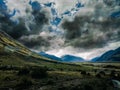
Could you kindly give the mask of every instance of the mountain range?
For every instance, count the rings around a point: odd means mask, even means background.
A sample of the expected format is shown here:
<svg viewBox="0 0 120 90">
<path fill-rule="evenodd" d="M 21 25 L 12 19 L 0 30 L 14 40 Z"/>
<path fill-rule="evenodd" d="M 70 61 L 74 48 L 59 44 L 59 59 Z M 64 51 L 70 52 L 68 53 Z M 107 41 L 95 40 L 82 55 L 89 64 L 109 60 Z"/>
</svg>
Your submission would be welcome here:
<svg viewBox="0 0 120 90">
<path fill-rule="evenodd" d="M 23 62 L 24 61 L 28 61 L 28 59 L 25 58 L 33 58 L 34 58 L 36 62 L 36 58 L 37 59 L 43 60 L 49 62 L 47 61 L 51 62 L 49 61 L 54 62 L 58 61 L 61 62 L 85 62 L 85 60 L 83 58 L 71 55 L 65 55 L 61 57 L 57 57 L 53 55 L 48 54 L 44 52 L 36 53 L 32 51 L 26 47 L 22 44 L 15 40 L 4 32 L 2 31 L 0 31 L 0 58 L 1 56 L 0 61 L 4 59 L 9 59 L 9 58 L 21 60 L 21 57 Z M 92 59 L 91 62 L 120 62 L 120 47 L 118 48 L 117 49 L 108 51 L 102 55 L 98 57 Z M 24 60 L 23 57 L 24 57 L 25 57 Z"/>
<path fill-rule="evenodd" d="M 62 61 L 67 62 L 85 62 L 85 60 L 83 58 L 71 55 L 65 55 L 61 57 Z"/>
<path fill-rule="evenodd" d="M 102 55 L 99 57 L 94 58 L 90 61 L 95 62 L 120 62 L 120 47 L 114 50 L 111 50 L 106 52 Z"/>
<path fill-rule="evenodd" d="M 114 50 L 110 50 L 106 52 L 100 56 L 96 57 L 89 61 L 92 62 L 120 62 L 120 47 Z M 65 55 L 61 57 L 59 57 L 45 53 L 46 52 L 42 52 L 38 53 L 42 56 L 43 56 L 50 59 L 62 62 L 85 62 L 85 60 L 83 58 L 71 55 Z"/>
<path fill-rule="evenodd" d="M 64 62 L 84 62 L 85 60 L 83 58 L 71 55 L 65 55 L 59 58 L 59 57 L 45 53 L 46 52 L 39 52 L 40 55 L 46 57 L 50 59 L 59 61 Z"/>
</svg>

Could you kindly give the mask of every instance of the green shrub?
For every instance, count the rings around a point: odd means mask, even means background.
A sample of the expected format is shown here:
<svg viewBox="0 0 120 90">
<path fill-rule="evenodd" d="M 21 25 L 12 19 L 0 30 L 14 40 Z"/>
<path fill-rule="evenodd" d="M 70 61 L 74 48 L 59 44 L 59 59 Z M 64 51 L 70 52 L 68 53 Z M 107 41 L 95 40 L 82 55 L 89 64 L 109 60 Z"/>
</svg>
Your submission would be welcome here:
<svg viewBox="0 0 120 90">
<path fill-rule="evenodd" d="M 37 67 L 32 70 L 30 76 L 31 74 L 31 77 L 36 79 L 43 78 L 47 77 L 47 69 L 45 68 L 39 67 Z"/>
<path fill-rule="evenodd" d="M 101 78 L 105 77 L 106 73 L 103 71 L 99 71 L 96 75 L 97 78 Z"/>
<path fill-rule="evenodd" d="M 33 84 L 31 80 L 32 79 L 30 79 L 27 77 L 24 77 L 20 78 L 20 79 L 17 85 L 16 86 L 17 90 L 27 89 L 28 88 Z"/>
<path fill-rule="evenodd" d="M 5 65 L 1 65 L 0 68 L 0 70 L 4 70 L 3 71 L 7 70 L 7 66 Z"/>
<path fill-rule="evenodd" d="M 112 70 L 110 74 L 111 77 L 115 77 L 115 75 L 116 71 L 114 70 Z"/>
<path fill-rule="evenodd" d="M 87 73 L 87 76 L 91 76 L 91 74 L 89 73 Z"/>
<path fill-rule="evenodd" d="M 101 74 L 99 73 L 95 75 L 97 78 L 101 78 Z"/>
<path fill-rule="evenodd" d="M 104 76 L 107 74 L 103 71 L 100 71 L 99 73 Z"/>
<path fill-rule="evenodd" d="M 84 90 L 93 90 L 93 87 L 89 85 L 85 85 L 84 88 Z"/>
<path fill-rule="evenodd" d="M 47 82 L 47 85 L 52 85 L 56 82 L 52 79 L 49 79 Z"/>
<path fill-rule="evenodd" d="M 81 71 L 81 75 L 86 75 L 87 74 L 86 71 Z"/>
<path fill-rule="evenodd" d="M 18 75 L 26 75 L 30 73 L 30 70 L 28 68 L 24 67 L 25 68 L 21 68 L 18 72 Z"/>
</svg>

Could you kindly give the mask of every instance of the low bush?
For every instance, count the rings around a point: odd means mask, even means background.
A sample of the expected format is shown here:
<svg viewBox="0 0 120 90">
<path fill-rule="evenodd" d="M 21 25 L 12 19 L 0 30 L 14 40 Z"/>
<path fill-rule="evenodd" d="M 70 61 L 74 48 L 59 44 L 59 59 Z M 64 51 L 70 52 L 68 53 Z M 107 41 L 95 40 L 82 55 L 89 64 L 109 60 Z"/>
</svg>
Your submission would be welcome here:
<svg viewBox="0 0 120 90">
<path fill-rule="evenodd" d="M 29 88 L 33 83 L 32 83 L 31 79 L 30 79 L 27 77 L 24 77 L 20 78 L 20 79 L 17 85 L 16 86 L 17 90 L 21 90 Z"/>
<path fill-rule="evenodd" d="M 81 75 L 86 75 L 87 74 L 86 71 L 81 71 Z"/>
<path fill-rule="evenodd" d="M 45 68 L 40 67 L 36 67 L 35 69 L 34 67 L 30 74 L 32 78 L 39 79 L 39 78 L 43 78 L 47 77 L 47 69 Z"/>
<path fill-rule="evenodd" d="M 22 68 L 18 71 L 18 75 L 25 75 L 29 74 L 30 70 L 28 68 L 24 67 Z"/>
</svg>

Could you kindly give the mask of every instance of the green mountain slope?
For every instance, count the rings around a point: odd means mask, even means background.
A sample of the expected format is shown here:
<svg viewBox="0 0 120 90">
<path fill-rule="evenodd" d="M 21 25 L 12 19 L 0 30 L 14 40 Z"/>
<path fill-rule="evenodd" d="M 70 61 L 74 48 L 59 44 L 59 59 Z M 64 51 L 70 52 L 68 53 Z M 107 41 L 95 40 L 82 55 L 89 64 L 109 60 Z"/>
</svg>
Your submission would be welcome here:
<svg viewBox="0 0 120 90">
<path fill-rule="evenodd" d="M 8 64 L 17 65 L 22 65 L 28 63 L 26 64 L 32 63 L 36 64 L 46 62 L 46 63 L 51 62 L 49 63 L 56 62 L 45 57 L 41 56 L 34 52 L 33 52 L 23 45 L 17 41 L 15 40 L 4 32 L 2 31 L 0 31 L 0 64 L 1 64 L 5 65 L 4 64 L 8 65 L 6 64 L 10 65 Z"/>
<path fill-rule="evenodd" d="M 34 52 L 33 52 L 23 45 L 17 41 L 15 40 L 4 32 L 2 31 L 0 31 L 0 65 L 11 65 L 22 66 L 27 64 L 28 65 L 46 66 L 47 67 L 52 69 L 56 69 L 61 67 L 61 65 L 62 65 L 67 68 L 69 68 L 68 66 L 71 66 L 70 68 L 72 68 L 72 66 L 70 65 L 73 65 L 73 67 L 76 66 L 77 66 L 77 65 L 67 63 L 57 62 L 59 61 L 49 59 Z"/>
<path fill-rule="evenodd" d="M 11 37 L 4 32 L 2 31 L 0 31 L 0 53 L 5 53 L 3 52 L 10 53 L 15 53 L 25 56 L 30 56 L 38 58 L 43 58 L 47 60 L 47 58 L 45 58 L 41 56 L 41 57 L 37 54 L 31 51 L 26 47 L 20 43 L 16 41 Z"/>
</svg>

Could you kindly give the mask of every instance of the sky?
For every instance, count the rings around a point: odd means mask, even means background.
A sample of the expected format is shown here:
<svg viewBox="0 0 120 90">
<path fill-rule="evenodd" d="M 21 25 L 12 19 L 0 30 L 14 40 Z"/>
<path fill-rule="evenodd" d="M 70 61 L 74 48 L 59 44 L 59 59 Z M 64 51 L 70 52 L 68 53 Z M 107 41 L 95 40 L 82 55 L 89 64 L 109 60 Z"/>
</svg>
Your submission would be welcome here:
<svg viewBox="0 0 120 90">
<path fill-rule="evenodd" d="M 59 57 L 68 54 L 81 57 L 85 59 L 85 60 L 89 60 L 95 57 L 97 57 L 101 55 L 105 52 L 109 50 L 118 48 L 120 45 L 120 24 L 119 26 L 120 20 L 120 1 L 118 0 L 1 0 L 0 3 L 0 30 L 4 31 L 14 38 L 32 50 L 38 52 L 44 51 L 46 53 L 55 55 Z"/>
</svg>

